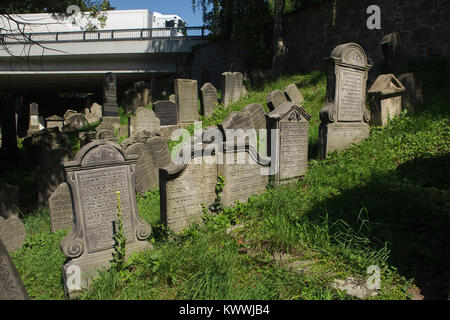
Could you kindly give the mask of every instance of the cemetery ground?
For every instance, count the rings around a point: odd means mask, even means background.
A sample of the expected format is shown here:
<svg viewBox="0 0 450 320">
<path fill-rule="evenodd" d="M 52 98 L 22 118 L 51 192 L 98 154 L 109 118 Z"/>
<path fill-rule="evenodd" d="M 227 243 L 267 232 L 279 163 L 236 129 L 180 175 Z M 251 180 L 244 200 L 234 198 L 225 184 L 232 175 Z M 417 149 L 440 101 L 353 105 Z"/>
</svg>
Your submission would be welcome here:
<svg viewBox="0 0 450 320">
<path fill-rule="evenodd" d="M 448 230 L 450 194 L 450 131 L 448 75 L 450 71 L 449 59 L 410 64 L 409 68 L 423 83 L 425 104 L 414 113 L 404 113 L 382 128 L 372 127 L 368 139 L 324 160 L 318 160 L 318 141 L 319 111 L 325 102 L 326 78 L 323 73 L 284 75 L 268 83 L 261 89 L 250 90 L 248 95 L 227 108 L 218 107 L 208 119 L 202 119 L 204 127 L 220 123 L 231 111 L 240 110 L 246 105 L 253 102 L 265 105 L 266 92 L 284 88 L 290 83 L 296 83 L 305 98 L 303 106 L 312 117 L 309 130 L 309 163 L 307 176 L 293 184 L 269 189 L 264 194 L 253 196 L 247 204 L 238 204 L 233 208 L 224 208 L 223 214 L 205 216 L 204 225 L 191 227 L 179 235 L 172 234 L 163 227 L 159 213 L 159 190 L 153 190 L 138 198 L 138 212 L 153 228 L 151 239 L 155 249 L 135 254 L 128 260 L 124 269 L 104 271 L 82 295 L 81 299 L 356 299 L 332 287 L 333 280 L 351 277 L 366 280 L 368 266 L 377 265 L 381 270 L 381 288 L 377 295 L 368 299 L 447 299 L 449 295 L 449 243 Z M 21 214 L 27 230 L 27 238 L 23 247 L 12 255 L 30 297 L 36 299 L 64 299 L 61 270 L 65 258 L 58 245 L 68 231 L 59 231 L 51 235 L 49 213 L 44 209 L 36 209 L 33 203 L 35 188 L 32 172 L 33 166 L 24 155 L 23 160 L 15 165 L 17 170 L 1 176 L 5 181 L 19 186 L 22 192 Z M 169 142 L 172 148 L 177 142 Z"/>
</svg>

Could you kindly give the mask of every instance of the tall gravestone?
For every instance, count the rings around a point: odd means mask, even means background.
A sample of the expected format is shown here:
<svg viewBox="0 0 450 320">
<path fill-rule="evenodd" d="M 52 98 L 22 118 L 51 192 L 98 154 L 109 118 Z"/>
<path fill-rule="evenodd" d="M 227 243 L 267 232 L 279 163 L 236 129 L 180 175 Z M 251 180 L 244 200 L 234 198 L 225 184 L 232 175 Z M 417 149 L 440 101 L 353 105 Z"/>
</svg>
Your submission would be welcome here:
<svg viewBox="0 0 450 320">
<path fill-rule="evenodd" d="M 275 182 L 280 183 L 284 181 L 306 175 L 308 160 L 308 136 L 309 121 L 311 117 L 302 107 L 290 102 L 286 102 L 267 115 L 268 121 L 269 137 L 269 150 L 273 165 L 276 169 L 275 176 Z M 277 136 L 272 139 L 271 135 L 273 130 L 277 130 Z"/>
<path fill-rule="evenodd" d="M 292 102 L 298 106 L 302 106 L 304 99 L 301 93 L 295 84 L 289 84 L 286 88 L 284 92 L 287 99 Z"/>
<path fill-rule="evenodd" d="M 371 119 L 372 124 L 378 126 L 383 126 L 385 125 L 396 116 L 400 115 L 402 110 L 402 97 L 405 89 L 401 82 L 392 74 L 379 75 L 369 90 L 368 93 L 370 103 Z"/>
<path fill-rule="evenodd" d="M 118 111 L 117 94 L 117 81 L 116 77 L 114 73 L 107 73 L 104 78 L 103 87 L 103 101 L 102 122 L 108 123 L 113 125 L 116 130 L 120 127 L 120 120 Z"/>
<path fill-rule="evenodd" d="M 246 106 L 241 111 L 246 112 L 250 114 L 251 122 L 252 122 L 252 126 L 255 130 L 266 129 L 266 119 L 265 117 L 266 113 L 262 105 L 255 103 L 253 103 Z"/>
<path fill-rule="evenodd" d="M 224 105 L 226 107 L 232 103 L 239 101 L 243 93 L 243 77 L 242 73 L 238 72 L 223 72 L 222 75 L 222 88 L 221 86 L 222 94 L 222 102 Z"/>
<path fill-rule="evenodd" d="M 266 98 L 266 102 L 270 111 L 272 111 L 282 104 L 287 101 L 285 94 L 280 90 L 277 89 L 267 94 Z"/>
<path fill-rule="evenodd" d="M 126 239 L 126 248 L 127 254 L 140 250 L 152 248 L 151 244 L 146 240 L 151 232 L 151 227 L 141 219 L 137 210 L 137 204 L 135 194 L 134 176 L 136 172 L 136 157 L 127 157 L 123 149 L 118 145 L 110 141 L 94 141 L 80 149 L 73 161 L 63 163 L 66 176 L 71 192 L 74 211 L 74 224 L 69 234 L 60 243 L 61 250 L 69 258 L 63 267 L 63 275 L 65 292 L 70 297 L 75 296 L 78 291 L 88 285 L 91 279 L 97 275 L 97 269 L 110 266 L 114 243 L 113 237 L 117 222 L 118 210 L 117 194 L 120 194 L 122 218 L 124 231 Z"/>
<path fill-rule="evenodd" d="M 158 180 L 157 171 L 154 165 L 151 153 L 149 147 L 144 143 L 136 143 L 131 145 L 126 148 L 126 155 L 130 156 L 133 155 L 138 155 L 138 160 L 136 166 L 136 173 L 135 180 L 136 192 L 140 194 L 144 194 L 151 188 L 158 187 Z"/>
<path fill-rule="evenodd" d="M 197 80 L 185 79 L 175 79 L 175 91 L 178 108 L 178 118 L 179 122 L 183 124 L 188 123 L 192 123 L 199 119 L 198 101 L 198 93 Z"/>
<path fill-rule="evenodd" d="M 6 248 L 0 239 L 0 300 L 29 300 L 29 297 L 18 272 Z"/>
<path fill-rule="evenodd" d="M 156 115 L 160 120 L 160 125 L 163 126 L 177 125 L 178 123 L 178 108 L 176 102 L 175 102 L 168 100 L 164 100 L 162 101 L 158 101 L 154 103 L 153 108 Z"/>
<path fill-rule="evenodd" d="M 140 107 L 135 111 L 135 115 L 129 118 L 129 136 L 131 137 L 142 131 L 147 131 L 152 132 L 160 130 L 160 119 L 156 117 L 155 112 L 148 108 L 144 107 Z"/>
<path fill-rule="evenodd" d="M 40 130 L 39 121 L 39 108 L 38 104 L 33 102 L 33 103 L 30 104 L 29 119 L 29 128 L 27 134 L 30 135 L 39 131 Z"/>
<path fill-rule="evenodd" d="M 322 158 L 326 157 L 329 152 L 342 150 L 353 143 L 358 143 L 369 136 L 369 127 L 368 123 L 370 119 L 369 112 L 365 106 L 368 71 L 372 65 L 368 64 L 366 55 L 362 47 L 355 43 L 346 43 L 338 46 L 333 50 L 330 57 L 326 59 L 328 64 L 327 79 L 327 101 L 320 113 L 321 123 L 319 127 L 319 153 Z"/>
<path fill-rule="evenodd" d="M 204 84 L 200 90 L 201 96 L 201 114 L 206 117 L 208 117 L 213 114 L 213 112 L 218 103 L 217 95 L 217 91 L 216 88 L 210 83 L 208 82 Z"/>
<path fill-rule="evenodd" d="M 52 233 L 56 232 L 60 230 L 64 230 L 71 229 L 73 224 L 73 209 L 71 196 L 69 187 L 67 183 L 63 182 L 58 187 L 49 199 L 50 226 L 50 232 Z"/>
</svg>

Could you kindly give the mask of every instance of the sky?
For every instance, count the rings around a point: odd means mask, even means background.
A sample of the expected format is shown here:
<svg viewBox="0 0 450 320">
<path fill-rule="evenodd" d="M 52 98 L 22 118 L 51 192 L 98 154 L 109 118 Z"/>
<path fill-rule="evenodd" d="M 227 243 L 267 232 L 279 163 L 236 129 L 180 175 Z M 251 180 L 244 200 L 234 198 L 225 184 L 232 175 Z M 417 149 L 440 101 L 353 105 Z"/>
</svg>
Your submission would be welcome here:
<svg viewBox="0 0 450 320">
<path fill-rule="evenodd" d="M 109 0 L 111 5 L 117 10 L 142 9 L 147 9 L 152 12 L 158 12 L 162 14 L 174 14 L 178 15 L 190 26 L 201 26 L 203 25 L 201 9 L 197 9 L 194 15 L 192 8 L 192 0 Z"/>
</svg>

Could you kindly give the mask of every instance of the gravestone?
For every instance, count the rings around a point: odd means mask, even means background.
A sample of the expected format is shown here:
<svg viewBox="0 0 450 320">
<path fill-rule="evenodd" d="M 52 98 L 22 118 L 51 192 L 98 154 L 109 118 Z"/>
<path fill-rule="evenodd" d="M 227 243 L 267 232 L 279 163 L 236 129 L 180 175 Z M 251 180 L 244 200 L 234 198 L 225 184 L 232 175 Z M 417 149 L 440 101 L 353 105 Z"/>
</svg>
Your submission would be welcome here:
<svg viewBox="0 0 450 320">
<path fill-rule="evenodd" d="M 96 132 L 96 135 L 95 140 L 106 140 L 115 141 L 115 130 L 112 124 L 102 123 L 95 128 Z"/>
<path fill-rule="evenodd" d="M 326 157 L 329 152 L 342 150 L 351 144 L 360 142 L 369 136 L 369 127 L 368 123 L 370 119 L 369 111 L 365 108 L 368 70 L 370 69 L 371 65 L 367 63 L 367 58 L 362 47 L 355 43 L 345 43 L 337 46 L 332 52 L 330 57 L 326 59 L 328 64 L 327 79 L 327 101 L 320 112 L 321 123 L 319 127 L 319 153 L 322 158 Z"/>
<path fill-rule="evenodd" d="M 86 108 L 85 110 L 84 117 L 88 125 L 89 124 L 93 124 L 100 121 L 101 120 L 101 116 L 100 118 L 97 113 L 94 113 L 90 111 L 90 110 Z"/>
<path fill-rule="evenodd" d="M 146 193 L 150 188 L 158 187 L 158 182 L 157 169 L 155 168 L 151 153 L 149 147 L 144 143 L 134 143 L 126 148 L 125 154 L 128 156 L 133 155 L 137 155 L 138 157 L 136 167 L 135 184 L 137 193 L 142 194 Z"/>
<path fill-rule="evenodd" d="M 308 133 L 309 121 L 311 117 L 302 107 L 290 102 L 286 102 L 267 115 L 268 120 L 269 138 L 269 150 L 271 157 L 271 161 L 276 169 L 275 176 L 276 183 L 306 175 L 308 163 Z M 277 130 L 278 134 L 273 140 L 271 136 L 273 130 Z M 272 140 L 275 144 L 276 145 L 272 145 Z"/>
<path fill-rule="evenodd" d="M 65 113 L 63 117 L 65 121 L 71 116 L 77 114 L 78 114 L 78 112 L 74 110 L 68 109 Z"/>
<path fill-rule="evenodd" d="M 163 100 L 164 101 L 159 101 L 155 102 L 153 106 L 155 114 L 160 120 L 160 126 L 177 125 L 178 123 L 177 112 L 177 105 L 176 103 L 171 101 Z"/>
<path fill-rule="evenodd" d="M 137 210 L 134 181 L 136 172 L 136 157 L 128 157 L 120 146 L 110 141 L 94 141 L 80 149 L 73 161 L 63 163 L 71 193 L 74 211 L 74 223 L 70 233 L 60 243 L 61 250 L 69 258 L 63 267 L 63 275 L 65 292 L 69 298 L 74 297 L 79 290 L 87 286 L 92 278 L 96 276 L 99 269 L 109 267 L 114 244 L 113 235 L 117 220 L 118 208 L 117 195 L 120 195 L 123 226 L 126 239 L 126 248 L 127 256 L 132 252 L 152 248 L 151 244 L 146 240 L 151 232 L 151 227 L 141 219 Z"/>
<path fill-rule="evenodd" d="M 88 124 L 86 120 L 83 115 L 84 114 L 78 113 L 77 113 L 69 116 L 65 121 L 65 125 L 63 128 L 63 130 L 75 130 L 80 129 Z"/>
<path fill-rule="evenodd" d="M 415 77 L 413 73 L 404 73 L 406 74 L 401 74 L 398 78 L 402 83 L 406 90 L 403 97 L 402 102 L 402 108 L 408 110 L 408 112 L 414 112 L 416 108 L 423 104 L 422 82 Z"/>
<path fill-rule="evenodd" d="M 285 95 L 282 91 L 277 89 L 267 94 L 266 98 L 266 102 L 270 111 L 272 111 L 278 107 L 285 102 L 287 102 L 286 96 Z"/>
<path fill-rule="evenodd" d="M 139 92 L 133 89 L 130 89 L 125 92 L 125 97 L 123 103 L 127 114 L 130 114 L 135 112 L 137 108 L 141 107 L 141 100 Z"/>
<path fill-rule="evenodd" d="M 206 117 L 208 117 L 213 114 L 213 112 L 218 103 L 217 95 L 217 91 L 216 88 L 210 83 L 208 82 L 204 84 L 200 90 L 201 94 L 201 110 L 202 110 L 201 114 Z"/>
<path fill-rule="evenodd" d="M 140 106 L 147 107 L 152 101 L 152 97 L 151 88 L 150 84 L 144 81 L 139 81 L 133 84 L 133 86 L 135 91 L 139 93 L 140 101 L 139 107 Z"/>
<path fill-rule="evenodd" d="M 160 194 L 160 209 L 161 219 L 167 227 L 175 233 L 179 233 L 184 229 L 195 223 L 201 223 L 203 214 L 202 209 L 202 203 L 209 205 L 215 201 L 215 188 L 217 180 L 217 166 L 212 155 L 204 157 L 201 164 L 195 164 L 194 160 L 197 156 L 192 151 L 191 158 L 192 160 L 190 164 L 177 165 L 173 164 L 160 168 L 159 174 Z"/>
<path fill-rule="evenodd" d="M 32 103 L 30 104 L 29 121 L 29 128 L 27 132 L 27 135 L 30 135 L 39 131 L 40 130 L 39 121 L 39 108 L 37 103 Z"/>
<path fill-rule="evenodd" d="M 147 139 L 146 144 L 149 148 L 153 163 L 154 168 L 156 168 L 156 176 L 158 177 L 159 168 L 164 167 L 172 163 L 171 156 L 167 143 L 167 139 L 159 136 L 155 136 Z M 156 181 L 156 185 L 158 186 L 160 182 Z"/>
<path fill-rule="evenodd" d="M 262 105 L 255 103 L 253 103 L 246 106 L 241 111 L 246 112 L 250 114 L 251 122 L 252 122 L 252 126 L 255 130 L 266 129 L 266 119 L 265 117 L 266 113 Z"/>
<path fill-rule="evenodd" d="M 26 231 L 25 227 L 23 223 L 20 219 L 16 217 L 12 217 L 5 219 L 2 217 L 0 217 L 0 240 L 2 241 L 8 252 L 14 252 L 21 248 L 25 240 L 26 236 Z"/>
<path fill-rule="evenodd" d="M 104 78 L 103 87 L 103 110 L 102 115 L 105 117 L 118 117 L 117 90 L 117 84 L 116 77 L 114 73 L 107 73 Z"/>
<path fill-rule="evenodd" d="M 224 177 L 224 186 L 222 194 L 222 204 L 225 206 L 231 206 L 237 201 L 242 203 L 246 203 L 251 195 L 256 195 L 264 192 L 268 183 L 268 175 L 263 174 L 264 168 L 268 169 L 270 162 L 269 158 L 259 156 L 255 149 L 247 145 L 241 148 L 229 147 L 227 143 L 224 143 L 224 152 L 225 158 L 222 164 L 218 164 L 218 173 Z"/>
<path fill-rule="evenodd" d="M 73 212 L 72 201 L 70 192 L 69 187 L 67 183 L 63 182 L 58 187 L 49 199 L 50 225 L 50 232 L 53 233 L 59 230 L 71 230 L 73 223 Z"/>
<path fill-rule="evenodd" d="M 0 217 L 7 219 L 11 217 L 18 217 L 19 215 L 17 208 L 18 203 L 19 199 L 19 188 L 15 186 L 10 185 L 0 180 Z"/>
<path fill-rule="evenodd" d="M 199 119 L 198 100 L 198 95 L 197 80 L 185 79 L 175 79 L 175 91 L 178 108 L 178 119 L 180 123 L 191 123 Z"/>
<path fill-rule="evenodd" d="M 97 117 L 101 119 L 103 115 L 102 110 L 102 106 L 97 103 L 94 102 L 91 107 L 90 109 L 90 113 L 92 113 L 96 115 Z"/>
<path fill-rule="evenodd" d="M 287 99 L 292 102 L 298 106 L 302 106 L 304 99 L 301 93 L 295 84 L 289 84 L 286 88 L 284 92 Z"/>
<path fill-rule="evenodd" d="M 226 107 L 232 103 L 239 101 L 243 92 L 243 77 L 242 73 L 238 72 L 223 72 L 222 75 L 222 83 L 221 81 L 222 89 L 221 87 L 222 93 L 222 102 L 224 105 Z"/>
<path fill-rule="evenodd" d="M 253 130 L 253 125 L 251 115 L 247 112 L 233 111 L 218 125 L 219 129 L 222 133 L 225 140 L 231 142 L 236 139 L 234 137 L 238 138 L 242 138 L 244 133 L 236 131 L 236 130 L 240 129 L 244 131 L 252 130 L 252 137 L 254 133 L 255 143 L 256 141 L 256 131 Z M 243 138 L 241 141 L 245 141 Z"/>
<path fill-rule="evenodd" d="M 379 76 L 368 92 L 370 102 L 371 120 L 373 125 L 378 126 L 384 126 L 388 123 L 389 119 L 391 120 L 396 116 L 400 115 L 402 110 L 402 97 L 405 89 L 401 82 L 392 74 L 385 74 Z"/>
<path fill-rule="evenodd" d="M 55 115 L 46 118 L 46 127 L 48 128 L 52 128 L 56 127 L 57 128 L 61 131 L 64 124 L 64 120 L 62 117 Z"/>
<path fill-rule="evenodd" d="M 0 282 L 0 300 L 29 300 L 28 294 L 23 284 L 19 274 L 7 250 L 1 240 L 0 241 Z"/>
<path fill-rule="evenodd" d="M 131 137 L 142 131 L 149 131 L 151 132 L 160 130 L 160 119 L 156 117 L 155 112 L 149 108 L 143 107 L 139 107 L 136 111 L 134 116 L 129 117 L 129 136 Z"/>
<path fill-rule="evenodd" d="M 389 72 L 397 75 L 404 66 L 406 61 L 403 48 L 401 39 L 398 33 L 396 31 L 395 33 L 391 33 L 384 36 L 380 44 L 381 49 L 385 59 Z"/>
</svg>

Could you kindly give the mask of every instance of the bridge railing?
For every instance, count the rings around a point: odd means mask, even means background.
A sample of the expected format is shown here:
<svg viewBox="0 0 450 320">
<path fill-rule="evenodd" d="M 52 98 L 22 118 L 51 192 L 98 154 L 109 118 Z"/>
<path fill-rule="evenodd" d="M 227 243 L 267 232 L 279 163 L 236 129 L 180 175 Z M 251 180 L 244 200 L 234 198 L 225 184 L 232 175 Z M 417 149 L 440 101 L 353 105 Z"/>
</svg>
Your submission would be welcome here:
<svg viewBox="0 0 450 320">
<path fill-rule="evenodd" d="M 162 28 L 140 29 L 101 30 L 85 31 L 52 32 L 44 33 L 23 33 L 10 34 L 6 33 L 0 34 L 0 42 L 7 44 L 20 44 L 33 42 L 42 43 L 76 42 L 95 41 L 143 40 L 197 40 L 206 39 L 210 31 L 204 27 L 182 27 L 180 28 Z"/>
</svg>

